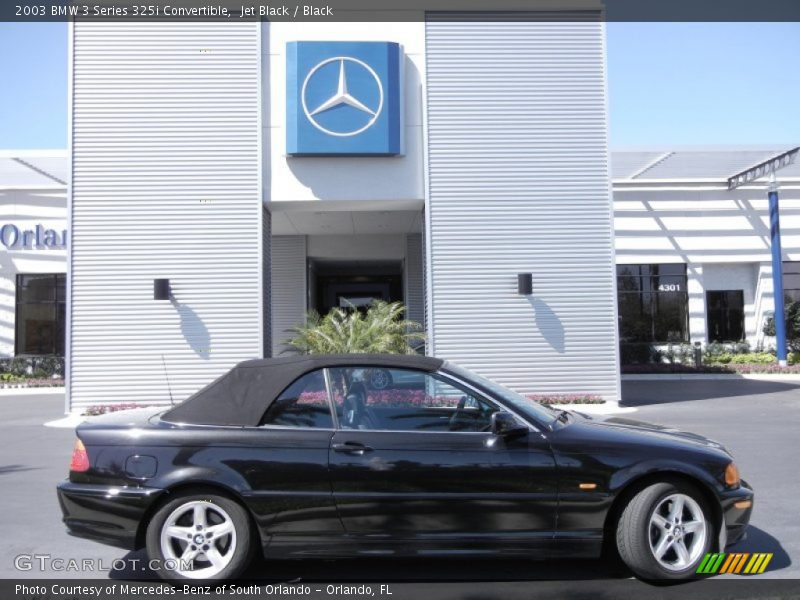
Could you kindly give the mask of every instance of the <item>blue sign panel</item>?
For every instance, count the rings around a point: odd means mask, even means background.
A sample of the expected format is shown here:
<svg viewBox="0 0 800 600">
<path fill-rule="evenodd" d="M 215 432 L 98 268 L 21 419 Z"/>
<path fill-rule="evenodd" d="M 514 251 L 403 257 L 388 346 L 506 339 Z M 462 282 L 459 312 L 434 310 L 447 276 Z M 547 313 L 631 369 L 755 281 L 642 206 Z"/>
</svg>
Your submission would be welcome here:
<svg viewBox="0 0 800 600">
<path fill-rule="evenodd" d="M 401 153 L 401 71 L 401 50 L 399 44 L 388 42 L 289 42 L 287 46 L 287 154 L 316 156 L 377 155 L 397 155 Z"/>
</svg>

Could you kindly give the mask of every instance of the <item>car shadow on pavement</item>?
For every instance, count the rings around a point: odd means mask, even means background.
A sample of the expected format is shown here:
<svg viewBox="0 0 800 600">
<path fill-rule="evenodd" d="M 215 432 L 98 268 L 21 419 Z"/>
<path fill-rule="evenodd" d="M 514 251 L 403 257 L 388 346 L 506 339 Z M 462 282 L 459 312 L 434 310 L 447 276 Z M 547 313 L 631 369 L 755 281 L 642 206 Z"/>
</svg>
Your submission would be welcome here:
<svg viewBox="0 0 800 600">
<path fill-rule="evenodd" d="M 303 582 L 348 583 L 361 583 L 488 582 L 618 580 L 631 578 L 631 574 L 617 563 L 600 559 L 570 559 L 534 560 L 499 558 L 482 559 L 425 557 L 417 558 L 363 557 L 348 559 L 265 560 L 257 556 L 241 578 L 241 581 L 282 583 Z M 747 538 L 726 549 L 727 552 L 774 553 L 765 573 L 785 569 L 793 563 L 777 538 L 758 528 L 749 526 Z M 109 573 L 109 578 L 116 580 L 154 580 L 159 578 L 157 573 L 149 568 L 146 552 L 142 549 L 127 553 Z"/>
<path fill-rule="evenodd" d="M 354 583 L 388 582 L 409 583 L 431 582 L 508 581 L 587 580 L 629 578 L 629 574 L 607 561 L 598 559 L 548 560 L 535 560 L 495 558 L 476 560 L 468 557 L 456 558 L 436 558 L 426 557 L 414 558 L 364 557 L 345 559 L 266 560 L 257 556 L 240 579 L 244 581 L 281 583 L 298 582 Z M 111 580 L 158 580 L 158 573 L 148 568 L 148 560 L 144 549 L 130 552 L 116 562 L 109 574 Z"/>
<path fill-rule="evenodd" d="M 800 384 L 783 381 L 769 381 L 744 379 L 702 380 L 638 381 L 622 381 L 622 407 L 633 407 L 690 401 L 718 399 L 729 397 L 752 396 L 800 390 Z"/>
<path fill-rule="evenodd" d="M 4 475 L 9 473 L 13 473 L 25 471 L 38 470 L 41 468 L 39 467 L 31 467 L 19 464 L 13 464 L 9 465 L 0 465 L 0 475 Z"/>
<path fill-rule="evenodd" d="M 766 569 L 765 573 L 776 571 L 789 567 L 792 563 L 791 558 L 776 538 L 763 530 L 751 525 L 747 528 L 747 537 L 726 549 L 727 552 L 746 553 L 774 553 Z"/>
</svg>

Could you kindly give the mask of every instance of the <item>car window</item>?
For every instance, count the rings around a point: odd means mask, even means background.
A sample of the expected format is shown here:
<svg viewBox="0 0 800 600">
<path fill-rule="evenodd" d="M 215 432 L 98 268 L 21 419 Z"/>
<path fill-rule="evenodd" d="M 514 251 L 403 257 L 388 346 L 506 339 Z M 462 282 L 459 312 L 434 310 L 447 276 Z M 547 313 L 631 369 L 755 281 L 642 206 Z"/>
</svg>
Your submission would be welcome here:
<svg viewBox="0 0 800 600">
<path fill-rule="evenodd" d="M 552 409 L 477 374 L 464 368 L 447 361 L 442 369 L 458 378 L 471 382 L 492 396 L 504 402 L 509 404 L 523 415 L 537 422 L 548 424 L 552 423 L 558 416 L 558 411 Z"/>
<path fill-rule="evenodd" d="M 492 403 L 446 381 L 437 375 L 410 369 L 360 368 L 330 368 L 332 397 L 341 429 L 413 431 L 465 432 L 489 431 L 491 422 L 491 415 L 498 410 Z"/>
<path fill-rule="evenodd" d="M 324 375 L 322 370 L 317 370 L 302 376 L 290 385 L 269 407 L 261 421 L 260 426 L 278 426 L 312 428 L 333 428 L 333 422 L 327 395 Z"/>
</svg>

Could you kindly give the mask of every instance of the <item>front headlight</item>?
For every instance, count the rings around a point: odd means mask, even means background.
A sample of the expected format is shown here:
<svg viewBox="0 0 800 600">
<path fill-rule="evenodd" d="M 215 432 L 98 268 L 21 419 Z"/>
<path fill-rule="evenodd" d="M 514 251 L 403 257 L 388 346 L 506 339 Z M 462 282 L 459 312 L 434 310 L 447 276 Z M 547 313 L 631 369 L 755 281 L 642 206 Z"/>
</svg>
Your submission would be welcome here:
<svg viewBox="0 0 800 600">
<path fill-rule="evenodd" d="M 739 486 L 741 481 L 739 472 L 738 467 L 732 462 L 727 465 L 724 474 L 724 479 L 725 483 L 728 487 L 735 488 Z"/>
</svg>

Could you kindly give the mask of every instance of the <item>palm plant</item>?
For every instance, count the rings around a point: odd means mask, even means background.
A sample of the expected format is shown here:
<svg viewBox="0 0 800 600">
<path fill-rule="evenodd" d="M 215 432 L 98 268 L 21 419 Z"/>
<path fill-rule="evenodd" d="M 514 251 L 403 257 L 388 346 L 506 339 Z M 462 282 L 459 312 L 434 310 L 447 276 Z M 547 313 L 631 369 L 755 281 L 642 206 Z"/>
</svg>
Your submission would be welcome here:
<svg viewBox="0 0 800 600">
<path fill-rule="evenodd" d="M 415 354 L 415 348 L 425 340 L 425 336 L 422 325 L 414 321 L 404 320 L 405 306 L 400 302 L 389 302 L 374 300 L 364 313 L 352 307 L 345 309 L 337 307 L 323 316 L 312 310 L 307 313 L 305 324 L 295 326 L 289 330 L 294 336 L 284 343 L 289 347 L 287 351 L 303 354 L 353 353 L 372 353 Z"/>
</svg>

